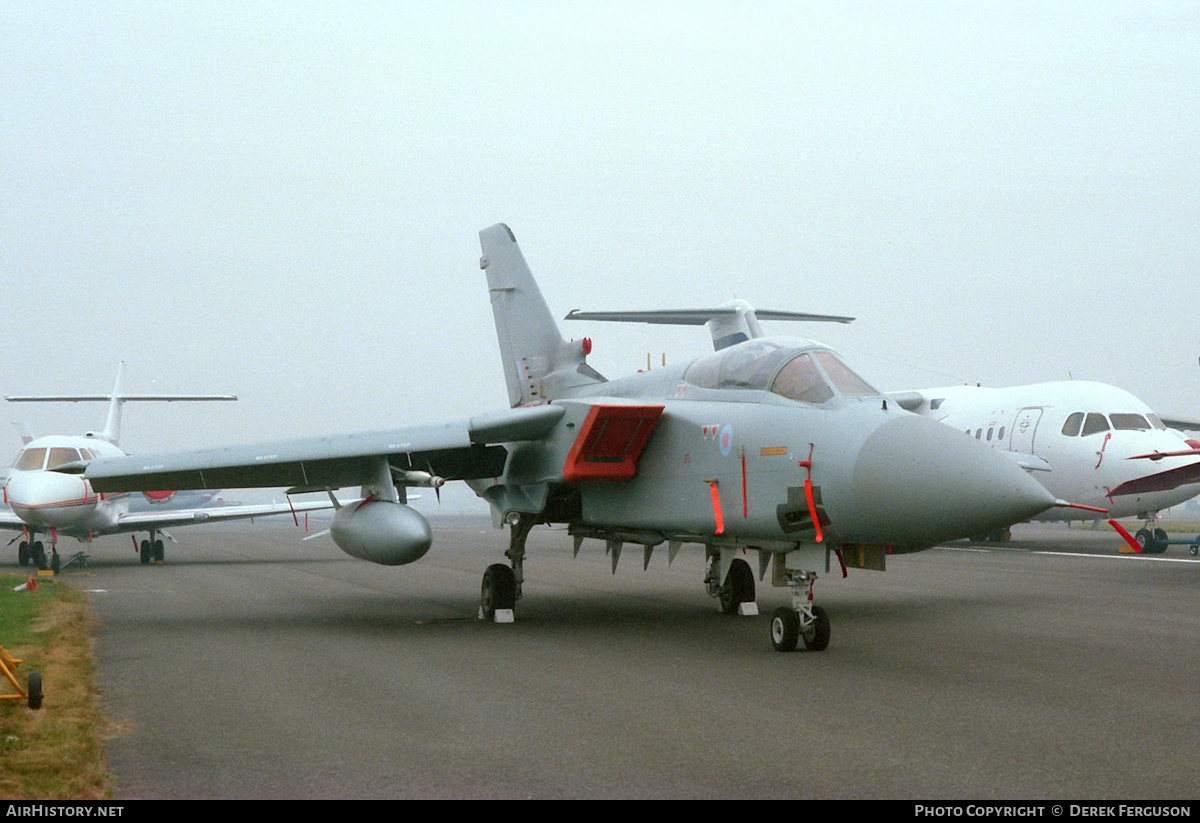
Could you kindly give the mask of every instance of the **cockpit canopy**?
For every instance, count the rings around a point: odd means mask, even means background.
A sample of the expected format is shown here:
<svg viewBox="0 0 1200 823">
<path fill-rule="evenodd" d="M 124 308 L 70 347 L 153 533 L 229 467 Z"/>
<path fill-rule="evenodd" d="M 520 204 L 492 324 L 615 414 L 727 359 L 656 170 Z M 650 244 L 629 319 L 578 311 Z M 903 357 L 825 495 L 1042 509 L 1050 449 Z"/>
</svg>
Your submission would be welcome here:
<svg viewBox="0 0 1200 823">
<path fill-rule="evenodd" d="M 825 403 L 837 394 L 851 396 L 874 396 L 880 393 L 857 375 L 832 352 L 808 341 L 781 339 L 759 338 L 740 343 L 697 359 L 685 370 L 684 379 L 689 383 L 700 388 L 770 391 L 789 399 L 812 404 Z"/>
</svg>

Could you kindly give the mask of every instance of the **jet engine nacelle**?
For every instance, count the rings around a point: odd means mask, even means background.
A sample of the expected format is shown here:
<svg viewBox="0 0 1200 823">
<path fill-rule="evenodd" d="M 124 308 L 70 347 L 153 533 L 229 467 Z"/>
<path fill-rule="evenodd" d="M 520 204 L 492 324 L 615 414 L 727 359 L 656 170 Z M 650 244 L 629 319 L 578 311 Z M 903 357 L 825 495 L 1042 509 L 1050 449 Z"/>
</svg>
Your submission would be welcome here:
<svg viewBox="0 0 1200 823">
<path fill-rule="evenodd" d="M 335 544 L 349 555 L 375 563 L 390 566 L 407 564 L 416 561 L 426 554 L 432 542 L 432 531 L 426 519 L 418 512 L 404 504 L 378 500 L 339 508 L 332 521 L 330 533 Z"/>
</svg>

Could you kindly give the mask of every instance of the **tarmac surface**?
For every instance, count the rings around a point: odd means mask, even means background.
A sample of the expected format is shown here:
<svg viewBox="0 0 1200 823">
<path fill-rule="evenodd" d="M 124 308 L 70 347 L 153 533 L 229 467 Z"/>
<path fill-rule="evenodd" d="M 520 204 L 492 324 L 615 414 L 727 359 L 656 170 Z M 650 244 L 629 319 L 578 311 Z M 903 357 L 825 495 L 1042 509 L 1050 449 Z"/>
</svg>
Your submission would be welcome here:
<svg viewBox="0 0 1200 823">
<path fill-rule="evenodd" d="M 59 577 L 85 590 L 99 619 L 97 684 L 117 731 L 106 748 L 118 798 L 695 798 L 1200 799 L 1197 677 L 1200 672 L 1200 563 L 1179 545 L 1156 557 L 1118 555 L 1119 539 L 1109 530 L 1022 525 L 1004 546 L 959 545 L 889 559 L 889 571 L 824 575 L 814 591 L 832 617 L 832 641 L 825 652 L 776 653 L 767 637 L 770 612 L 790 601 L 788 590 L 758 583 L 759 617 L 721 616 L 703 588 L 703 551 L 686 546 L 669 569 L 664 548 L 643 572 L 640 547 L 627 547 L 615 577 L 601 541 L 586 541 L 576 560 L 566 532 L 539 527 L 530 536 L 524 595 L 514 625 L 484 624 L 475 617 L 484 566 L 502 560 L 508 537 L 484 519 L 434 516 L 435 544 L 424 560 L 400 569 L 376 566 L 344 556 L 326 536 L 305 542 L 289 520 L 179 528 L 164 565 L 140 567 L 127 537 L 96 541 L 87 569 L 70 568 Z"/>
</svg>

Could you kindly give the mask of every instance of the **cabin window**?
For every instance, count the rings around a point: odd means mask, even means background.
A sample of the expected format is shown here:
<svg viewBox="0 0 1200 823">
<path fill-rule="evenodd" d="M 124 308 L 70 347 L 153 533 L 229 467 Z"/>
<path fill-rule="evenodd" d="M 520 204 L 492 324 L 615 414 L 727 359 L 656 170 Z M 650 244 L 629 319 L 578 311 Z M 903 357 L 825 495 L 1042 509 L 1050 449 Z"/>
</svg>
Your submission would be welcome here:
<svg viewBox="0 0 1200 823">
<path fill-rule="evenodd" d="M 1109 424 L 1107 419 L 1103 414 L 1097 413 L 1088 413 L 1085 419 L 1081 435 L 1086 436 L 1109 430 Z"/>
<path fill-rule="evenodd" d="M 1084 418 L 1084 413 L 1077 412 L 1070 415 L 1066 420 L 1062 429 L 1062 434 L 1069 437 L 1073 437 L 1079 435 Z"/>
<path fill-rule="evenodd" d="M 15 469 L 26 471 L 41 470 L 44 465 L 46 453 L 46 449 L 41 447 L 24 449 L 19 455 L 14 465 Z"/>
<path fill-rule="evenodd" d="M 1134 413 L 1114 413 L 1109 416 L 1114 429 L 1119 430 L 1148 430 L 1152 427 L 1143 415 Z"/>
<path fill-rule="evenodd" d="M 998 432 L 998 440 L 1002 441 L 1004 439 L 1005 431 L 1006 427 L 1001 426 Z"/>
<path fill-rule="evenodd" d="M 990 443 L 993 437 L 993 433 L 994 429 L 992 427 L 988 427 L 986 439 Z"/>
</svg>

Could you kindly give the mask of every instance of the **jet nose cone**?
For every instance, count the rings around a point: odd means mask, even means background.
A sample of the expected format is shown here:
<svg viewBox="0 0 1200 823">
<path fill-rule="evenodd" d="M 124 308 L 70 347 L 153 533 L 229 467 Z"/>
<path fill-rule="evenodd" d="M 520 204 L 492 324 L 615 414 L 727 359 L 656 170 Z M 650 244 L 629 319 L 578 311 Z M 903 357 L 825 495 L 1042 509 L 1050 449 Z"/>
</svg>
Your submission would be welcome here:
<svg viewBox="0 0 1200 823">
<path fill-rule="evenodd" d="M 5 486 L 5 496 L 10 507 L 24 522 L 36 525 L 69 525 L 87 512 L 86 505 L 94 502 L 94 497 L 90 497 L 81 478 L 52 472 L 32 471 L 28 472 L 14 472 L 9 478 Z"/>
<path fill-rule="evenodd" d="M 857 459 L 852 478 L 857 518 L 864 536 L 854 535 L 861 542 L 891 543 L 896 550 L 926 548 L 942 541 L 965 538 L 1005 527 L 1030 518 L 1054 505 L 1054 497 L 1010 459 L 939 423 L 913 415 L 890 419 L 866 439 Z"/>
</svg>

